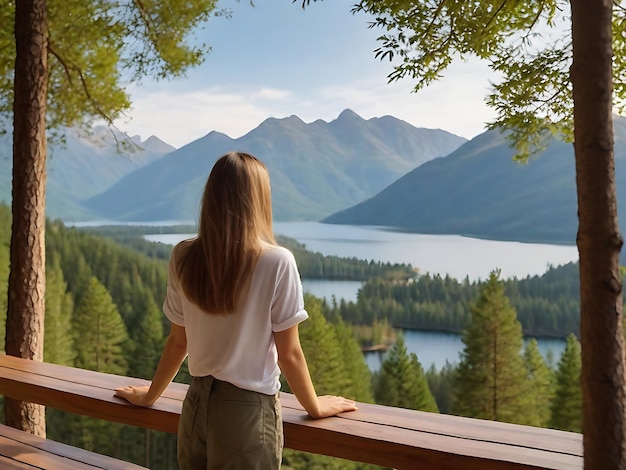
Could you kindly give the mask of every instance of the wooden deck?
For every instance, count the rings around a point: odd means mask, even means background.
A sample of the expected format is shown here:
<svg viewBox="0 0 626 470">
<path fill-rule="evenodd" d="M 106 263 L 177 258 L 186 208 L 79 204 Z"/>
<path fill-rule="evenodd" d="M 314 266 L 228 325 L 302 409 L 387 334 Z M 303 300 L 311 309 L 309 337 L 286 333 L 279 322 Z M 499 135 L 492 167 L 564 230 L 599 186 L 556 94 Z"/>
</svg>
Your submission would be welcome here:
<svg viewBox="0 0 626 470">
<path fill-rule="evenodd" d="M 0 467 L 4 470 L 44 469 L 57 470 L 61 469 L 66 470 L 147 470 L 141 466 L 88 451 L 39 437 L 4 425 L 0 425 Z"/>
<path fill-rule="evenodd" d="M 580 434 L 373 405 L 359 403 L 359 410 L 323 420 L 313 420 L 308 417 L 293 395 L 282 393 L 281 397 L 285 434 L 285 445 L 289 448 L 400 469 L 544 469 L 583 469 L 582 438 Z M 0 394 L 21 400 L 33 402 L 79 414 L 157 430 L 175 433 L 187 385 L 171 384 L 162 397 L 150 408 L 137 408 L 113 396 L 113 389 L 119 386 L 146 383 L 142 380 L 20 359 L 0 354 Z"/>
</svg>

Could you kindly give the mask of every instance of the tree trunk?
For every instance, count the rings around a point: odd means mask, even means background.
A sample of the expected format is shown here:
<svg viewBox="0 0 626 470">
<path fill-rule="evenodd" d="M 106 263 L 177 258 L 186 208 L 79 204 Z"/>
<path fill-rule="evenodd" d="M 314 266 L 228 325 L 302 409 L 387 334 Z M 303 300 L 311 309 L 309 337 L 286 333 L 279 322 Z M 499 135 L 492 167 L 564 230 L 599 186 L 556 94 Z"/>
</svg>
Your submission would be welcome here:
<svg viewBox="0 0 626 470">
<path fill-rule="evenodd" d="M 47 83 L 47 13 L 45 0 L 20 0 L 16 2 L 15 21 L 16 55 L 14 86 L 13 182 L 12 197 L 12 226 L 6 331 L 6 350 L 7 354 L 39 361 L 43 360 L 43 346 L 45 299 L 45 227 L 46 147 L 45 122 Z M 6 399 L 5 404 L 6 423 L 12 426 L 45 437 L 45 410 L 43 406 Z"/>
<path fill-rule="evenodd" d="M 618 268 L 619 254 L 623 241 L 618 225 L 614 166 L 612 112 L 612 33 L 611 28 L 612 0 L 571 0 L 572 14 L 573 61 L 571 71 L 574 103 L 575 145 L 579 224 L 577 239 L 580 258 L 582 373 L 584 461 L 586 469 L 611 469 L 626 468 L 626 449 L 624 361 L 624 337 L 622 325 L 622 286 Z"/>
</svg>

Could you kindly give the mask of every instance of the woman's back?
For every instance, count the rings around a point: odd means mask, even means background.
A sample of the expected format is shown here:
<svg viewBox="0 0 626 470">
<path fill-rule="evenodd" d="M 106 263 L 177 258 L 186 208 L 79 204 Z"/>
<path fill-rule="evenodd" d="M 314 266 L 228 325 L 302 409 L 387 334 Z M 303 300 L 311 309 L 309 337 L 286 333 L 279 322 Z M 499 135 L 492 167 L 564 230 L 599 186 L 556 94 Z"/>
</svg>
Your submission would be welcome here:
<svg viewBox="0 0 626 470">
<path fill-rule="evenodd" d="M 281 331 L 299 323 L 308 317 L 303 304 L 301 283 L 294 257 L 287 249 L 277 246 L 265 245 L 252 274 L 247 292 L 240 300 L 235 312 L 224 314 L 209 314 L 187 298 L 178 284 L 175 257 L 178 250 L 174 250 L 170 264 L 168 295 L 164 304 L 164 312 L 171 322 L 184 326 L 186 330 L 189 357 L 188 361 L 190 374 L 194 376 L 204 376 L 211 375 L 220 380 L 227 381 L 239 387 L 267 394 L 275 394 L 280 387 L 277 351 L 273 335 L 274 331 Z"/>
</svg>

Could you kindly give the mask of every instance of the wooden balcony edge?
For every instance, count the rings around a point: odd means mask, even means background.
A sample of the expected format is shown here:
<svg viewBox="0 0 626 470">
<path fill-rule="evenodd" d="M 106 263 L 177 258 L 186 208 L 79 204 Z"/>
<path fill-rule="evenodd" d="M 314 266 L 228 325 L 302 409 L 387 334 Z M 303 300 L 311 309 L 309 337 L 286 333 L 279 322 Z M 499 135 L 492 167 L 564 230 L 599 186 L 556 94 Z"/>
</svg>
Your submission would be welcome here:
<svg viewBox="0 0 626 470">
<path fill-rule="evenodd" d="M 307 416 L 293 395 L 281 393 L 281 399 L 286 447 L 299 450 L 396 468 L 428 468 L 465 469 L 530 468 L 569 469 L 583 468 L 582 435 L 573 433 L 393 408 L 378 405 L 362 404 L 357 411 L 321 420 L 313 420 Z M 176 432 L 182 403 L 187 386 L 173 383 L 151 409 L 135 407 L 113 395 L 113 389 L 122 385 L 147 383 L 142 380 L 0 355 L 0 395 L 36 403 L 87 416 L 172 433 Z"/>
</svg>

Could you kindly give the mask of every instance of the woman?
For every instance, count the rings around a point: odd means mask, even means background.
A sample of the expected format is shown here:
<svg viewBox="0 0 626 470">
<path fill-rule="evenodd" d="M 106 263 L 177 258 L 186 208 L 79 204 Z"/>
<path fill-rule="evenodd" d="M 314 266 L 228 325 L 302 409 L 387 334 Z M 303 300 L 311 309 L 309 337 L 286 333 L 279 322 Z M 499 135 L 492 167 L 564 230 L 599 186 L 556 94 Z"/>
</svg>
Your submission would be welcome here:
<svg viewBox="0 0 626 470">
<path fill-rule="evenodd" d="M 294 394 L 312 418 L 321 418 L 356 409 L 355 402 L 341 397 L 316 395 L 298 337 L 298 324 L 308 317 L 304 307 L 301 283 L 294 257 L 287 249 L 277 246 L 273 235 L 269 172 L 261 161 L 246 153 L 230 153 L 220 158 L 215 164 L 208 179 L 203 196 L 197 238 L 178 243 L 170 258 L 168 287 L 163 309 L 171 324 L 171 330 L 151 385 L 116 389 L 115 394 L 138 406 L 151 406 L 175 376 L 187 354 L 189 371 L 193 379 L 183 404 L 178 434 L 178 460 L 182 469 L 228 468 L 241 469 L 280 469 L 283 443 L 281 410 L 279 401 L 280 373 L 284 374 Z"/>
</svg>

